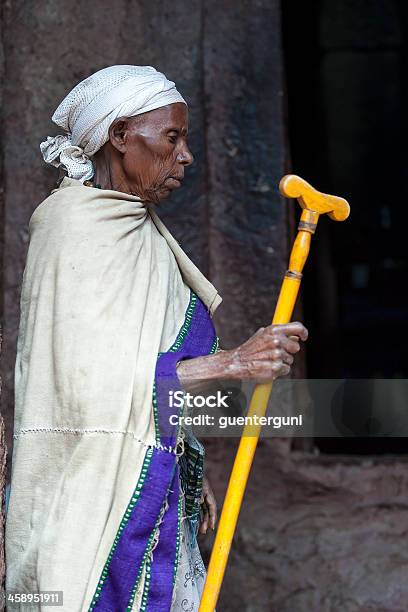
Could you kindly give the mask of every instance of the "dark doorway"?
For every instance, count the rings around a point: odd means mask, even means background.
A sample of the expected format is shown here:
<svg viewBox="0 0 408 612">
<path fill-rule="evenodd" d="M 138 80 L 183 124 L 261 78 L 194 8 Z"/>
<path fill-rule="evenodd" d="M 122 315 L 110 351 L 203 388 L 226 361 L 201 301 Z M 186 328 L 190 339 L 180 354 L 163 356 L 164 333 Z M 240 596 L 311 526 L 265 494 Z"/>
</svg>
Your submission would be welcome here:
<svg viewBox="0 0 408 612">
<path fill-rule="evenodd" d="M 302 3 L 289 0 L 282 3 L 291 161 L 292 169 L 322 191 L 347 197 L 351 205 L 351 218 L 341 225 L 324 218 L 315 237 L 312 252 L 305 271 L 306 280 L 303 290 L 304 318 L 310 332 L 307 350 L 307 369 L 309 378 L 408 378 L 407 347 L 408 292 L 405 288 L 408 272 L 404 211 L 408 194 L 408 150 L 407 145 L 408 5 L 392 0 L 323 0 L 313 3 Z M 407 452 L 408 444 L 405 438 L 321 438 L 315 441 L 322 452 L 364 453 L 390 453 Z"/>
</svg>

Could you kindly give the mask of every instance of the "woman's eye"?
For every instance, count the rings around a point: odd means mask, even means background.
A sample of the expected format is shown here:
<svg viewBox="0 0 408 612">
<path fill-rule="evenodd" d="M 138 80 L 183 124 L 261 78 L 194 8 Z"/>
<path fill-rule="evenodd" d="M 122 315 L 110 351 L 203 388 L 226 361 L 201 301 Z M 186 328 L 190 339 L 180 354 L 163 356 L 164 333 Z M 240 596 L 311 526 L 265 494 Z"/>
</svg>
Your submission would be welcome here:
<svg viewBox="0 0 408 612">
<path fill-rule="evenodd" d="M 169 136 L 169 141 L 173 144 L 175 144 L 177 140 L 177 137 L 175 136 Z"/>
</svg>

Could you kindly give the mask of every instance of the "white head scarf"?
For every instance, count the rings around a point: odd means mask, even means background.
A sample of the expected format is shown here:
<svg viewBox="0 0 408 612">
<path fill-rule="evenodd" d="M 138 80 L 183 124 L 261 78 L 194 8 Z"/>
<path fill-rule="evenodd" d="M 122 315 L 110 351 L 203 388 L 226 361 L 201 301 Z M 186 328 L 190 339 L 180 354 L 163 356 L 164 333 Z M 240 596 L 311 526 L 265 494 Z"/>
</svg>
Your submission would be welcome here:
<svg viewBox="0 0 408 612">
<path fill-rule="evenodd" d="M 69 177 L 77 179 L 83 182 L 93 177 L 94 169 L 91 158 L 108 140 L 109 127 L 116 118 L 134 116 L 177 102 L 187 103 L 177 90 L 173 81 L 168 80 L 165 75 L 150 66 L 117 65 L 100 70 L 76 85 L 60 104 L 52 116 L 52 121 L 64 129 L 66 134 L 48 138 L 39 145 L 45 161 L 57 167 L 62 165 L 66 170 Z"/>
</svg>

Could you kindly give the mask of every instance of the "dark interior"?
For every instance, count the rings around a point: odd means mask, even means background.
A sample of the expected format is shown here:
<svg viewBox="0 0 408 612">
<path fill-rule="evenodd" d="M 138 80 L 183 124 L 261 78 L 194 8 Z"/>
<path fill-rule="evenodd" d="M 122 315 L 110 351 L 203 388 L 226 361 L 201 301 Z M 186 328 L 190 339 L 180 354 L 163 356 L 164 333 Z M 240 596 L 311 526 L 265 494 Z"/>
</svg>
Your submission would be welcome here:
<svg viewBox="0 0 408 612">
<path fill-rule="evenodd" d="M 316 235 L 305 273 L 303 292 L 304 319 L 311 333 L 307 347 L 307 375 L 311 378 L 345 378 L 349 379 L 408 378 L 408 365 L 406 360 L 408 297 L 404 284 L 408 278 L 404 216 L 407 194 L 408 151 L 407 147 L 408 5 L 402 2 L 370 2 L 335 0 L 303 3 L 287 0 L 282 5 L 289 135 L 292 171 L 308 180 L 319 190 L 346 197 L 352 206 L 350 220 L 340 224 L 324 218 Z M 406 453 L 408 445 L 404 437 L 374 438 L 357 436 L 348 438 L 320 438 L 315 441 L 322 452 L 362 454 Z M 359 404 L 360 410 L 370 419 L 370 394 L 366 393 Z M 349 402 L 345 410 L 356 410 L 355 402 Z"/>
</svg>

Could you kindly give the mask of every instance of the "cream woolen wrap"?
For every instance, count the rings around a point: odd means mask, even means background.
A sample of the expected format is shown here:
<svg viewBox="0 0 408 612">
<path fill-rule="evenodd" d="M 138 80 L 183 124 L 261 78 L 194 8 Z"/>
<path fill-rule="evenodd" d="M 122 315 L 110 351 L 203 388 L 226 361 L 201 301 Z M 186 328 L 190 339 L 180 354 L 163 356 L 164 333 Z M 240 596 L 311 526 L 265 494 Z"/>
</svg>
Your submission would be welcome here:
<svg viewBox="0 0 408 612">
<path fill-rule="evenodd" d="M 147 445 L 155 445 L 152 399 L 152 388 L 158 352 L 168 350 L 182 325 L 191 287 L 213 314 L 221 299 L 216 290 L 189 259 L 152 210 L 135 196 L 110 190 L 91 188 L 74 179 L 65 178 L 59 188 L 37 207 L 30 220 L 30 242 L 21 295 L 21 314 L 15 375 L 16 390 L 15 427 L 11 490 L 6 526 L 7 588 L 19 591 L 64 590 L 64 604 L 61 610 L 72 612 L 87 610 L 142 464 Z M 23 610 L 44 609 L 37 604 Z"/>
</svg>

